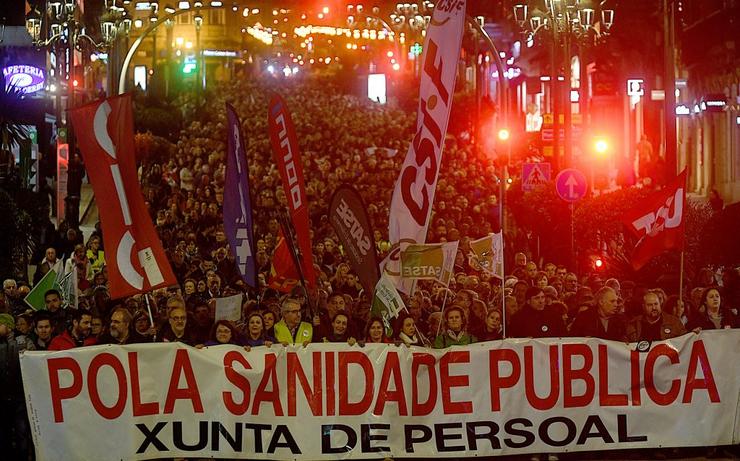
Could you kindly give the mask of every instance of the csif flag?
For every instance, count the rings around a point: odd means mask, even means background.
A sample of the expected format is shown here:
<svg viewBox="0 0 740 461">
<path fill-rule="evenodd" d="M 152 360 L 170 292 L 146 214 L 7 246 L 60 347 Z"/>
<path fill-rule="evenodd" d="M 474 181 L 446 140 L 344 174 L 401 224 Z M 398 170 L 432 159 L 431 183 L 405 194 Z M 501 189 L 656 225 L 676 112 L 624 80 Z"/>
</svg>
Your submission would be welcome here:
<svg viewBox="0 0 740 461">
<path fill-rule="evenodd" d="M 685 170 L 663 189 L 654 193 L 624 215 L 621 221 L 638 240 L 631 258 L 633 268 L 637 271 L 653 257 L 658 255 L 665 250 L 683 248 L 685 235 L 686 185 L 687 170 Z"/>
<path fill-rule="evenodd" d="M 176 280 L 143 199 L 136 173 L 132 107 L 131 94 L 125 94 L 87 104 L 71 110 L 70 115 L 99 209 L 105 247 L 111 298 L 115 299 L 178 284 Z"/>
<path fill-rule="evenodd" d="M 240 127 L 240 121 L 235 109 L 227 102 L 226 107 L 228 130 L 228 151 L 225 177 L 223 215 L 224 221 L 224 228 L 231 250 L 234 255 L 240 275 L 247 285 L 257 289 L 256 270 L 256 264 L 254 254 L 253 223 L 249 182 L 249 170 Z"/>
<path fill-rule="evenodd" d="M 301 161 L 296 134 L 287 105 L 279 95 L 275 94 L 270 101 L 268 113 L 268 123 L 269 133 L 274 159 L 280 173 L 288 205 L 290 216 L 297 240 L 298 257 L 301 267 L 301 271 L 309 287 L 316 287 L 316 275 L 313 265 L 309 226 L 309 212 Z"/>
<path fill-rule="evenodd" d="M 409 243 L 425 243 L 427 230 L 442 158 L 442 151 L 451 109 L 465 20 L 466 0 L 455 0 L 436 4 L 424 41 L 416 131 L 408 150 L 392 196 L 389 220 L 389 235 L 393 248 L 383 264 L 383 271 L 389 274 L 399 290 L 410 294 L 414 281 L 401 277 L 399 255 Z"/>
<path fill-rule="evenodd" d="M 379 274 L 376 251 L 371 224 L 367 214 L 366 208 L 360 195 L 353 187 L 343 184 L 336 189 L 331 199 L 329 209 L 329 221 L 335 231 L 354 270 L 357 274 L 366 293 L 371 293 L 379 279 Z"/>
</svg>

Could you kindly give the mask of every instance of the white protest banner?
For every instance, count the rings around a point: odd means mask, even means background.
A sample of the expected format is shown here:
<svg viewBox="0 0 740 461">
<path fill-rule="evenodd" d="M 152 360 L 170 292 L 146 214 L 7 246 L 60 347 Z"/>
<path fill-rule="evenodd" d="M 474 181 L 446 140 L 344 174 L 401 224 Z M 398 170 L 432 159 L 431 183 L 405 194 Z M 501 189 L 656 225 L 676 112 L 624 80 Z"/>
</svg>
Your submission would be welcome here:
<svg viewBox="0 0 740 461">
<path fill-rule="evenodd" d="M 241 310 L 242 294 L 237 294 L 223 298 L 216 298 L 215 305 L 215 319 L 216 321 L 224 319 L 234 322 L 238 321 L 241 317 Z"/>
<path fill-rule="evenodd" d="M 439 350 L 381 344 L 354 345 L 323 343 L 306 347 L 278 346 L 253 348 L 248 352 L 239 346 L 222 345 L 200 350 L 176 343 L 98 346 L 55 352 L 24 352 L 21 361 L 27 407 L 38 460 L 139 460 L 161 458 L 213 458 L 322 460 L 397 457 L 471 457 L 635 448 L 728 445 L 740 440 L 740 426 L 736 425 L 740 390 L 740 363 L 735 359 L 740 346 L 740 330 L 713 330 L 651 344 L 646 352 L 638 352 L 634 344 L 580 338 L 497 341 Z"/>
<path fill-rule="evenodd" d="M 404 250 L 406 245 L 413 243 L 425 243 L 428 224 L 434 198 L 437 181 L 442 161 L 442 151 L 451 109 L 462 39 L 466 4 L 466 0 L 449 0 L 436 3 L 424 41 L 416 132 L 408 150 L 392 196 L 389 220 L 389 237 L 394 247 L 381 268 L 389 274 L 399 290 L 411 295 L 413 281 L 400 276 L 399 251 Z"/>
</svg>

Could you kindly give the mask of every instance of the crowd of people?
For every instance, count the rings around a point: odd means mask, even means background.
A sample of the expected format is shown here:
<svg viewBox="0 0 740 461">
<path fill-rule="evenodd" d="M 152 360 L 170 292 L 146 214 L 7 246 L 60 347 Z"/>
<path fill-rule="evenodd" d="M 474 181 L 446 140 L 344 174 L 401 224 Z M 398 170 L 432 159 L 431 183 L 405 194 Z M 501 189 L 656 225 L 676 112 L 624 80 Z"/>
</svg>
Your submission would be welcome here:
<svg viewBox="0 0 740 461">
<path fill-rule="evenodd" d="M 370 310 L 372 294 L 364 291 L 329 223 L 327 209 L 331 195 L 339 184 L 352 184 L 362 195 L 374 230 L 375 247 L 381 259 L 391 249 L 387 236 L 389 207 L 394 184 L 414 130 L 414 116 L 334 91 L 327 82 L 304 82 L 280 88 L 240 79 L 215 92 L 203 112 L 209 115 L 190 122 L 170 150 L 148 157 L 140 167 L 141 189 L 179 285 L 123 299 L 110 299 L 103 234 L 100 226 L 85 240 L 77 228 L 62 226 L 52 232 L 32 281 L 36 284 L 50 269 L 62 275 L 75 271 L 78 291 L 73 298 L 55 288 L 44 292 L 45 309 L 33 311 L 23 300 L 33 285 L 26 280 L 5 280 L 0 298 L 0 393 L 3 397 L 1 414 L 18 414 L 18 418 L 1 418 L 0 443 L 18 454 L 28 451 L 27 429 L 20 373 L 12 358 L 24 350 L 63 350 L 95 344 L 125 344 L 151 342 L 179 342 L 200 348 L 232 343 L 246 348 L 318 342 L 334 342 L 360 346 L 367 343 L 390 343 L 440 348 L 512 337 L 596 337 L 619 341 L 660 340 L 702 330 L 739 327 L 740 272 L 727 268 L 721 275 L 707 269 L 680 295 L 632 281 L 571 272 L 567 267 L 537 260 L 509 245 L 511 263 L 503 281 L 469 263 L 470 241 L 500 229 L 495 165 L 488 157 L 474 155 L 465 133 L 451 133 L 446 141 L 427 242 L 460 241 L 453 277 L 448 286 L 421 280 L 412 295 L 404 296 L 406 307 L 395 320 L 392 333 Z M 289 105 L 298 134 L 309 205 L 314 264 L 319 282 L 305 291 L 300 284 L 285 294 L 271 284 L 271 257 L 278 240 L 279 214 L 287 203 L 278 171 L 274 167 L 267 129 L 267 104 L 271 91 L 279 90 Z M 238 272 L 224 232 L 222 215 L 226 146 L 225 101 L 235 106 L 241 117 L 249 167 L 255 225 L 255 254 L 260 288 L 247 287 Z M 215 318 L 216 299 L 242 294 L 242 317 L 236 322 Z"/>
</svg>

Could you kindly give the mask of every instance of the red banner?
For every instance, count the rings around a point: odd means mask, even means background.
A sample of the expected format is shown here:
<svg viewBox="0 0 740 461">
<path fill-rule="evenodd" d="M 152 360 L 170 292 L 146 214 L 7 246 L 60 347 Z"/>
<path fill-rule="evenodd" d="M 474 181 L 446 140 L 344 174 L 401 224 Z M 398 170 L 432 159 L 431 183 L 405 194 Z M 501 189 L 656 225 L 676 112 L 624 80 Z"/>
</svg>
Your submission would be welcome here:
<svg viewBox="0 0 740 461">
<path fill-rule="evenodd" d="M 176 284 L 176 280 L 146 208 L 136 175 L 134 138 L 131 95 L 127 94 L 88 104 L 70 111 L 80 149 L 84 159 L 98 206 L 102 225 L 111 295 L 114 299 Z"/>
<path fill-rule="evenodd" d="M 268 287 L 275 289 L 283 293 L 290 293 L 299 281 L 299 275 L 295 267 L 291 253 L 283 233 L 282 229 L 279 229 L 276 246 L 273 255 L 271 268 L 268 281 Z"/>
<path fill-rule="evenodd" d="M 685 199 L 686 169 L 673 180 L 673 182 L 663 189 L 653 194 L 627 213 L 623 218 L 623 222 L 633 235 L 639 238 L 632 256 L 632 265 L 637 270 L 643 266 L 653 257 L 666 250 L 682 248 L 684 243 L 685 209 L 686 197 Z"/>
<path fill-rule="evenodd" d="M 279 95 L 275 95 L 271 98 L 268 116 L 269 133 L 274 159 L 280 173 L 288 204 L 291 219 L 296 235 L 302 272 L 309 287 L 314 287 L 316 283 L 316 275 L 313 267 L 312 252 L 309 229 L 309 213 L 300 156 L 296 134 L 287 106 Z"/>
</svg>

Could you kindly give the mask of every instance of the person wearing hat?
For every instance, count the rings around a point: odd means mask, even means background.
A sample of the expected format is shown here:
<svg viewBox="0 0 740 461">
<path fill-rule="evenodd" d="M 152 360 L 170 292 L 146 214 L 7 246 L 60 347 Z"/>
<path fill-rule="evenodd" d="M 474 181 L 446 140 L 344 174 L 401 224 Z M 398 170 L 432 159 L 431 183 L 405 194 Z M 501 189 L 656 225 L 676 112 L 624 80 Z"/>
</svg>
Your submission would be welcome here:
<svg viewBox="0 0 740 461">
<path fill-rule="evenodd" d="M 525 299 L 526 303 L 520 311 L 513 315 L 509 329 L 509 337 L 529 337 L 533 338 L 554 337 L 563 337 L 567 335 L 566 327 L 561 314 L 550 309 L 546 309 L 546 297 L 544 292 L 541 288 L 535 287 L 531 287 L 526 290 Z"/>
</svg>

